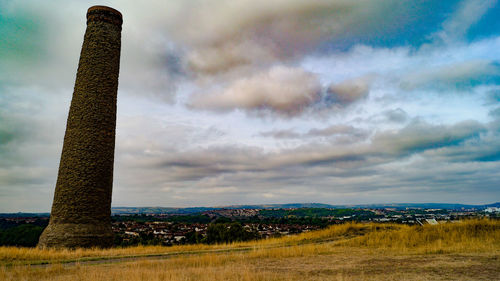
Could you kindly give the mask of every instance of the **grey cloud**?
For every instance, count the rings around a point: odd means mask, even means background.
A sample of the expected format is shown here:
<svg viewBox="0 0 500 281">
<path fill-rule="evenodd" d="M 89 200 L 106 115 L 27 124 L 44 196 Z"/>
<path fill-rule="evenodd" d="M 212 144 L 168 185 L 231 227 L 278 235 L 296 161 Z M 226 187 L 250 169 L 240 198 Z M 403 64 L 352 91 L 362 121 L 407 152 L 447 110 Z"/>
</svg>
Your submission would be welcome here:
<svg viewBox="0 0 500 281">
<path fill-rule="evenodd" d="M 156 186 L 160 186 L 164 185 L 173 186 L 179 185 L 183 186 L 195 183 L 197 185 L 202 181 L 210 182 L 217 178 L 246 172 L 253 173 L 259 171 L 265 171 L 265 167 L 259 167 L 259 163 L 262 163 L 262 152 L 248 148 L 223 147 L 206 149 L 195 149 L 188 151 L 183 151 L 175 150 L 165 155 L 160 156 L 156 155 L 148 155 L 148 157 L 137 155 L 134 158 L 142 157 L 141 164 L 139 167 L 135 164 L 128 164 L 136 161 L 128 161 L 122 166 L 120 171 L 140 170 L 147 175 L 146 179 L 141 179 L 140 182 L 148 182 L 152 185 Z M 130 172 L 121 172 L 123 185 L 130 185 L 130 182 L 134 182 L 138 179 L 130 179 Z M 210 187 L 218 187 L 216 186 L 207 186 Z"/>
<path fill-rule="evenodd" d="M 500 107 L 499 107 L 492 109 L 488 114 L 489 116 L 493 118 L 493 120 L 488 124 L 490 128 L 490 130 L 495 131 L 500 131 Z"/>
<path fill-rule="evenodd" d="M 432 125 L 422 121 L 415 120 L 404 128 L 398 131 L 386 132 L 382 132 L 375 135 L 373 139 L 373 146 L 385 151 L 390 151 L 394 153 L 411 153 L 453 145 L 456 145 L 470 138 L 479 136 L 480 133 L 487 130 L 485 126 L 475 121 L 463 121 L 452 126 L 438 125 Z"/>
<path fill-rule="evenodd" d="M 285 150 L 279 152 L 267 153 L 261 150 L 244 147 L 219 147 L 183 152 L 176 152 L 163 156 L 153 157 L 148 166 L 164 171 L 165 177 L 172 181 L 186 180 L 193 181 L 216 177 L 221 181 L 228 177 L 237 177 L 241 174 L 250 174 L 255 175 L 260 173 L 267 179 L 278 179 L 287 177 L 289 171 L 299 168 L 304 173 L 308 173 L 308 169 L 312 167 L 322 167 L 322 175 L 325 176 L 325 171 L 332 176 L 340 177 L 344 174 L 352 174 L 353 169 L 361 170 L 403 159 L 415 153 L 427 152 L 432 153 L 440 149 L 454 146 L 472 138 L 480 132 L 484 131 L 484 127 L 476 122 L 464 122 L 451 126 L 438 126 L 425 123 L 417 122 L 395 132 L 386 132 L 375 135 L 371 144 L 346 145 L 340 146 L 334 144 L 312 145 L 305 145 L 295 149 Z M 227 184 L 233 186 L 233 182 Z"/>
<path fill-rule="evenodd" d="M 176 50 L 166 50 L 164 46 L 153 45 L 149 47 L 145 47 L 143 41 L 142 43 L 138 34 L 129 39 L 130 43 L 124 41 L 123 46 L 120 79 L 120 91 L 130 95 L 153 98 L 172 104 L 175 100 L 177 87 L 180 82 L 185 81 L 186 75 L 182 66 L 179 62 L 180 56 Z"/>
<path fill-rule="evenodd" d="M 222 146 L 192 149 L 185 151 L 174 150 L 162 155 L 149 155 L 142 165 L 131 170 L 125 174 L 140 173 L 146 178 L 139 181 L 151 188 L 166 187 L 166 198 L 173 196 L 185 197 L 186 202 L 191 202 L 189 198 L 195 194 L 206 196 L 219 195 L 229 202 L 239 196 L 249 196 L 260 202 L 272 199 L 292 200 L 292 198 L 300 198 L 300 191 L 309 191 L 311 198 L 329 198 L 353 194 L 357 196 L 399 194 L 420 196 L 424 199 L 443 194 L 454 196 L 453 192 L 474 194 L 475 187 L 467 183 L 479 182 L 478 175 L 484 176 L 484 185 L 478 188 L 488 195 L 495 191 L 491 188 L 499 181 L 494 175 L 499 166 L 498 157 L 498 135 L 487 131 L 484 125 L 473 121 L 467 121 L 451 125 L 434 125 L 420 121 L 416 121 L 397 131 L 379 133 L 373 136 L 371 143 L 349 144 L 324 143 L 320 144 L 310 143 L 296 148 L 270 152 L 246 146 Z M 122 177 L 121 188 L 133 184 Z M 281 186 L 286 186 L 289 193 L 280 192 Z M 120 175 L 129 168 L 121 166 Z"/>
<path fill-rule="evenodd" d="M 306 135 L 311 136 L 322 136 L 343 135 L 350 135 L 363 137 L 361 136 L 367 136 L 366 131 L 359 129 L 356 128 L 352 126 L 340 125 L 334 125 L 321 129 L 310 129 Z"/>
<path fill-rule="evenodd" d="M 52 143 L 53 137 L 58 134 L 51 131 L 51 127 L 58 127 L 64 124 L 64 119 L 51 123 L 54 118 L 60 117 L 58 110 L 51 111 L 51 105 L 59 105 L 65 101 L 54 101 L 51 96 L 41 97 L 35 88 L 2 87 L 2 99 L 0 99 L 0 107 L 3 109 L 0 112 L 0 156 L 0 166 L 19 165 L 20 163 L 29 164 L 31 157 L 30 153 L 37 147 Z"/>
<path fill-rule="evenodd" d="M 315 128 L 311 129 L 304 133 L 299 133 L 291 129 L 287 130 L 276 130 L 268 131 L 260 133 L 260 136 L 267 137 L 271 137 L 277 139 L 296 139 L 321 138 L 333 138 L 337 143 L 344 142 L 354 143 L 365 139 L 369 136 L 369 132 L 352 126 L 342 125 L 332 125 L 327 127 L 319 129 L 320 128 Z"/>
<path fill-rule="evenodd" d="M 439 31 L 431 36 L 435 42 L 449 44 L 458 42 L 463 40 L 467 32 L 472 25 L 479 21 L 482 16 L 491 8 L 496 4 L 496 0 L 491 1 L 471 0 L 466 0 L 461 2 L 457 9 L 442 25 L 442 30 Z"/>
<path fill-rule="evenodd" d="M 191 124 L 185 122 L 186 116 L 172 116 L 185 113 L 182 106 L 153 107 L 139 96 L 156 97 L 172 103 L 177 84 L 196 77 L 203 92 L 188 101 L 193 108 L 214 111 L 240 110 L 249 113 L 269 113 L 287 117 L 313 112 L 324 94 L 316 74 L 292 67 L 321 41 L 342 39 L 347 30 L 356 36 L 379 28 L 381 24 L 392 24 L 390 17 L 401 15 L 398 7 L 414 5 L 401 1 L 300 1 L 296 0 L 260 1 L 158 1 L 138 5 L 136 1 L 114 1 L 112 6 L 124 12 L 122 69 L 120 87 L 114 204 L 145 205 L 209 205 L 238 202 L 315 201 L 341 202 L 371 201 L 432 200 L 436 198 L 460 201 L 466 196 L 472 200 L 488 200 L 498 195 L 499 137 L 495 132 L 500 126 L 498 110 L 490 111 L 492 122 L 485 124 L 470 121 L 452 125 L 437 125 L 416 121 L 401 129 L 387 131 L 385 126 L 377 133 L 344 125 L 335 125 L 313 129 L 268 131 L 261 134 L 301 145 L 292 149 L 278 142 L 269 150 L 252 148 L 270 140 L 254 137 L 238 140 L 211 135 L 199 123 L 214 116 L 204 112 L 190 112 Z M 35 49 L 4 61 L 6 52 L 1 52 L 0 79 L 0 139 L 0 210 L 48 210 L 56 177 L 65 121 L 85 25 L 84 15 L 89 2 L 72 2 L 30 3 L 14 0 L 8 4 L 34 11 L 32 21 L 39 24 L 41 34 L 24 33 L 25 45 Z M 380 71 L 381 75 L 397 73 L 396 77 L 428 59 L 432 61 L 453 61 L 463 52 L 473 53 L 469 57 L 481 57 L 491 43 L 483 41 L 479 44 L 430 52 L 412 53 L 409 47 L 395 49 L 375 49 L 365 46 L 352 49 L 354 56 L 345 61 L 345 53 L 338 54 L 320 75 L 331 72 L 333 77 L 347 77 Z M 467 61 L 462 63 L 418 71 L 403 77 L 411 89 L 434 86 L 449 88 L 472 79 L 481 82 L 498 77 L 498 64 L 490 61 Z M 377 99 L 381 85 L 355 79 L 337 83 L 333 96 L 340 107 L 370 95 Z M 403 124 L 410 121 L 408 115 L 397 109 L 381 113 L 379 120 Z M 305 117 L 295 124 L 276 122 L 276 126 L 303 128 L 308 125 Z M 208 123 L 231 127 L 233 114 L 226 120 Z M 243 126 L 262 126 L 261 120 L 245 120 Z M 9 100 L 4 96 L 6 86 L 11 87 Z M 339 117 L 329 110 L 330 121 Z M 1 6 L 2 17 L 8 11 Z M 487 106 L 496 106 L 493 99 Z"/>
<path fill-rule="evenodd" d="M 500 101 L 500 89 L 495 89 L 488 91 L 486 94 L 486 100 L 485 104 L 488 105 L 495 105 L 499 103 Z"/>
<path fill-rule="evenodd" d="M 369 93 L 370 89 L 370 85 L 373 79 L 371 75 L 360 77 L 343 81 L 339 83 L 333 84 L 328 87 L 328 92 L 331 98 L 336 102 L 341 104 L 346 105 L 367 97 Z"/>
<path fill-rule="evenodd" d="M 491 162 L 500 161 L 500 141 L 499 143 L 500 136 L 494 132 L 488 132 L 490 133 L 483 134 L 478 138 L 468 140 L 456 146 L 450 146 L 424 152 L 426 157 L 441 161 L 454 162 Z"/>
<path fill-rule="evenodd" d="M 262 72 L 248 78 L 242 78 L 235 81 L 222 90 L 205 93 L 199 93 L 193 96 L 189 104 L 190 108 L 218 111 L 230 111 L 235 109 L 239 109 L 247 111 L 263 111 L 270 110 L 274 113 L 284 116 L 294 116 L 300 114 L 308 107 L 318 101 L 321 97 L 321 86 L 315 75 L 300 68 L 276 66 L 265 72 Z"/>
<path fill-rule="evenodd" d="M 25 120 L 19 119 L 14 115 L 10 115 L 12 114 L 7 115 L 3 112 L 0 112 L 0 147 L 6 146 L 13 142 L 17 143 L 21 142 L 26 139 L 29 134 L 29 123 Z"/>
<path fill-rule="evenodd" d="M 409 116 L 408 115 L 405 111 L 400 108 L 396 108 L 398 109 L 389 110 L 385 112 L 384 113 L 384 114 L 388 121 L 394 122 L 397 123 L 402 123 L 408 120 Z"/>
<path fill-rule="evenodd" d="M 234 70 L 241 67 L 267 67 L 273 63 L 290 61 L 303 56 L 321 42 L 344 37 L 349 29 L 349 35 L 363 36 L 390 22 L 391 18 L 407 12 L 412 6 L 399 1 L 387 0 L 377 2 L 362 0 L 353 1 L 339 0 L 315 0 L 309 1 L 289 0 L 266 1 L 262 0 L 242 0 L 238 1 L 192 1 L 180 8 L 168 28 L 172 35 L 185 44 L 189 52 L 186 57 L 187 63 L 193 71 L 202 75 L 212 75 Z"/>
<path fill-rule="evenodd" d="M 33 211 L 48 210 L 50 200 L 57 173 L 57 165 L 59 158 L 64 129 L 65 119 L 56 108 L 66 102 L 49 95 L 40 96 L 39 88 L 18 88 L 10 86 L 2 88 L 2 97 L 0 101 L 0 161 L 0 204 L 0 211 Z M 43 194 L 46 200 L 42 200 L 36 197 Z M 27 202 L 28 198 L 33 201 Z"/>
<path fill-rule="evenodd" d="M 489 115 L 495 118 L 500 118 L 500 107 L 498 107 L 494 109 L 489 112 Z"/>
<path fill-rule="evenodd" d="M 472 198 L 484 198 L 481 200 L 490 201 L 487 196 L 495 196 L 495 187 L 500 183 L 494 175 L 494 170 L 500 167 L 499 162 L 485 163 L 473 163 L 469 162 L 459 163 L 454 163 L 435 161 L 424 158 L 404 167 L 404 172 L 398 175 L 387 173 L 385 177 L 394 177 L 395 180 L 390 180 L 393 187 L 388 189 L 399 192 L 403 191 L 416 196 L 421 197 L 433 198 L 447 194 L 446 198 L 451 201 L 459 200 L 463 200 L 464 196 L 472 200 Z M 486 194 L 490 195 L 483 197 Z"/>
<path fill-rule="evenodd" d="M 296 138 L 300 138 L 303 135 L 294 131 L 290 129 L 288 130 L 275 130 L 263 132 L 260 133 L 261 136 L 268 137 L 272 137 L 278 139 Z"/>
<path fill-rule="evenodd" d="M 500 77 L 500 68 L 497 64 L 490 61 L 480 60 L 476 60 L 472 61 L 468 61 L 451 65 L 441 66 L 412 73 L 403 77 L 400 85 L 403 89 L 412 90 L 421 87 L 433 86 L 434 87 L 470 87 L 477 81 L 483 79 L 488 79 L 491 77 Z"/>
<path fill-rule="evenodd" d="M 4 16 L 15 20 L 12 25 L 5 26 L 6 33 L 1 36 L 8 41 L 7 45 L 0 44 L 0 52 L 3 62 L 0 66 L 0 81 L 8 84 L 41 87 L 57 92 L 64 88 L 70 93 L 73 86 L 82 42 L 85 29 L 85 15 L 88 8 L 92 3 L 81 1 L 69 3 L 65 1 L 31 2 L 27 6 L 26 1 L 15 1 L 1 2 L 0 13 Z M 139 5 L 133 1 L 117 1 L 113 6 L 125 13 L 122 35 L 122 49 L 119 91 L 131 95 L 152 97 L 168 102 L 173 102 L 178 83 L 182 82 L 186 75 L 182 61 L 183 53 L 165 33 L 165 27 L 158 29 L 158 25 L 166 21 L 165 17 L 177 4 L 162 5 L 160 1 Z M 9 40 L 15 43 L 13 46 Z"/>
</svg>

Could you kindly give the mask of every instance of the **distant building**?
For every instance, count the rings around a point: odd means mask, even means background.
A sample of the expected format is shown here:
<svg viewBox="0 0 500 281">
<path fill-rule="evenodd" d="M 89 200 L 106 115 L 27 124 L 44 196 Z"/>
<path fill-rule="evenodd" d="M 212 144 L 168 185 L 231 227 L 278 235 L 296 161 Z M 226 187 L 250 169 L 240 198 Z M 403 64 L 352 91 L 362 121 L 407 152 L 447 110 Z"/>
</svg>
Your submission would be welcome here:
<svg viewBox="0 0 500 281">
<path fill-rule="evenodd" d="M 425 224 L 434 225 L 438 225 L 439 223 L 435 220 L 437 219 L 416 219 L 416 221 L 419 225 L 423 226 Z"/>
<path fill-rule="evenodd" d="M 488 213 L 493 213 L 500 212 L 500 208 L 496 207 L 489 207 L 484 210 L 484 211 Z"/>
<path fill-rule="evenodd" d="M 431 225 L 436 225 L 439 223 L 435 220 L 437 219 L 425 219 L 426 222 Z"/>
</svg>

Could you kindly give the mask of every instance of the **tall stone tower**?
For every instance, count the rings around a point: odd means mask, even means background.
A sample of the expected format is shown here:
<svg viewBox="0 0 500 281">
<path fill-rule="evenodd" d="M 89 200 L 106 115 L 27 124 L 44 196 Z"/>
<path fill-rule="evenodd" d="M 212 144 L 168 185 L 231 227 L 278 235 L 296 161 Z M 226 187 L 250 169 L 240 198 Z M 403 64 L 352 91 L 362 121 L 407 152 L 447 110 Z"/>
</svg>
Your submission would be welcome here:
<svg viewBox="0 0 500 281">
<path fill-rule="evenodd" d="M 113 235 L 110 222 L 116 121 L 116 106 L 120 55 L 122 16 L 119 11 L 105 6 L 92 6 L 87 13 L 87 27 L 80 56 L 74 91 L 69 113 L 49 225 L 41 235 L 38 247 L 112 247 Z"/>
</svg>

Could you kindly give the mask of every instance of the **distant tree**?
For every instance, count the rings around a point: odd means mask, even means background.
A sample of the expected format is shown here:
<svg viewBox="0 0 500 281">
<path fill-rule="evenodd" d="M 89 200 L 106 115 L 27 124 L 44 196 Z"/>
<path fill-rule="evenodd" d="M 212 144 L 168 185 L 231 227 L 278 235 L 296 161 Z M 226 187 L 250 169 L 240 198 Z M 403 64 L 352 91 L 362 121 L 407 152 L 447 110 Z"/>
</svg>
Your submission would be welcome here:
<svg viewBox="0 0 500 281">
<path fill-rule="evenodd" d="M 187 232 L 185 242 L 189 244 L 197 244 L 202 242 L 203 236 L 199 233 L 195 231 L 192 231 L 188 233 Z"/>
<path fill-rule="evenodd" d="M 0 246 L 18 246 L 33 247 L 37 245 L 40 236 L 44 229 L 44 227 L 28 224 L 24 224 L 18 226 L 7 229 L 0 232 Z"/>
<path fill-rule="evenodd" d="M 251 231 L 246 230 L 241 224 L 237 222 L 231 223 L 215 223 L 208 226 L 206 235 L 202 241 L 202 242 L 210 244 L 219 243 L 228 243 L 240 241 L 245 241 L 257 239 L 259 237 L 258 233 Z"/>
<path fill-rule="evenodd" d="M 143 245 L 160 245 L 162 244 L 162 240 L 158 238 L 157 238 L 150 232 L 146 233 L 142 232 L 144 233 L 139 233 L 140 237 L 140 244 Z"/>
<path fill-rule="evenodd" d="M 216 224 L 221 224 L 234 222 L 229 218 L 225 217 L 221 216 L 222 217 L 218 217 L 211 223 Z"/>
<path fill-rule="evenodd" d="M 27 224 L 26 222 L 18 222 L 10 220 L 7 220 L 3 218 L 0 218 L 0 231 L 3 230 L 14 227 L 24 224 Z M 36 218 L 33 222 L 29 223 L 31 225 L 41 226 L 41 227 L 45 228 L 48 224 L 48 219 L 44 218 Z"/>
</svg>

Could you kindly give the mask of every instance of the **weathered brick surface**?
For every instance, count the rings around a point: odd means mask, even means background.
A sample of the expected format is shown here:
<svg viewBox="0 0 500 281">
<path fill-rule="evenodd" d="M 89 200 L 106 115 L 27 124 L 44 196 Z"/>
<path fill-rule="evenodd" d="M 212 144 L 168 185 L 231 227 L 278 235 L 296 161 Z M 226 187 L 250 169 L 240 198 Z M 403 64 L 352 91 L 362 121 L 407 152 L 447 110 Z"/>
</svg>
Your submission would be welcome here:
<svg viewBox="0 0 500 281">
<path fill-rule="evenodd" d="M 73 96 L 69 113 L 51 215 L 50 222 L 40 238 L 39 247 L 104 247 L 111 246 L 113 241 L 110 218 L 111 210 L 116 117 L 116 106 L 120 53 L 122 16 L 117 10 L 101 6 L 94 6 L 87 11 L 87 27 L 81 52 Z"/>
</svg>

